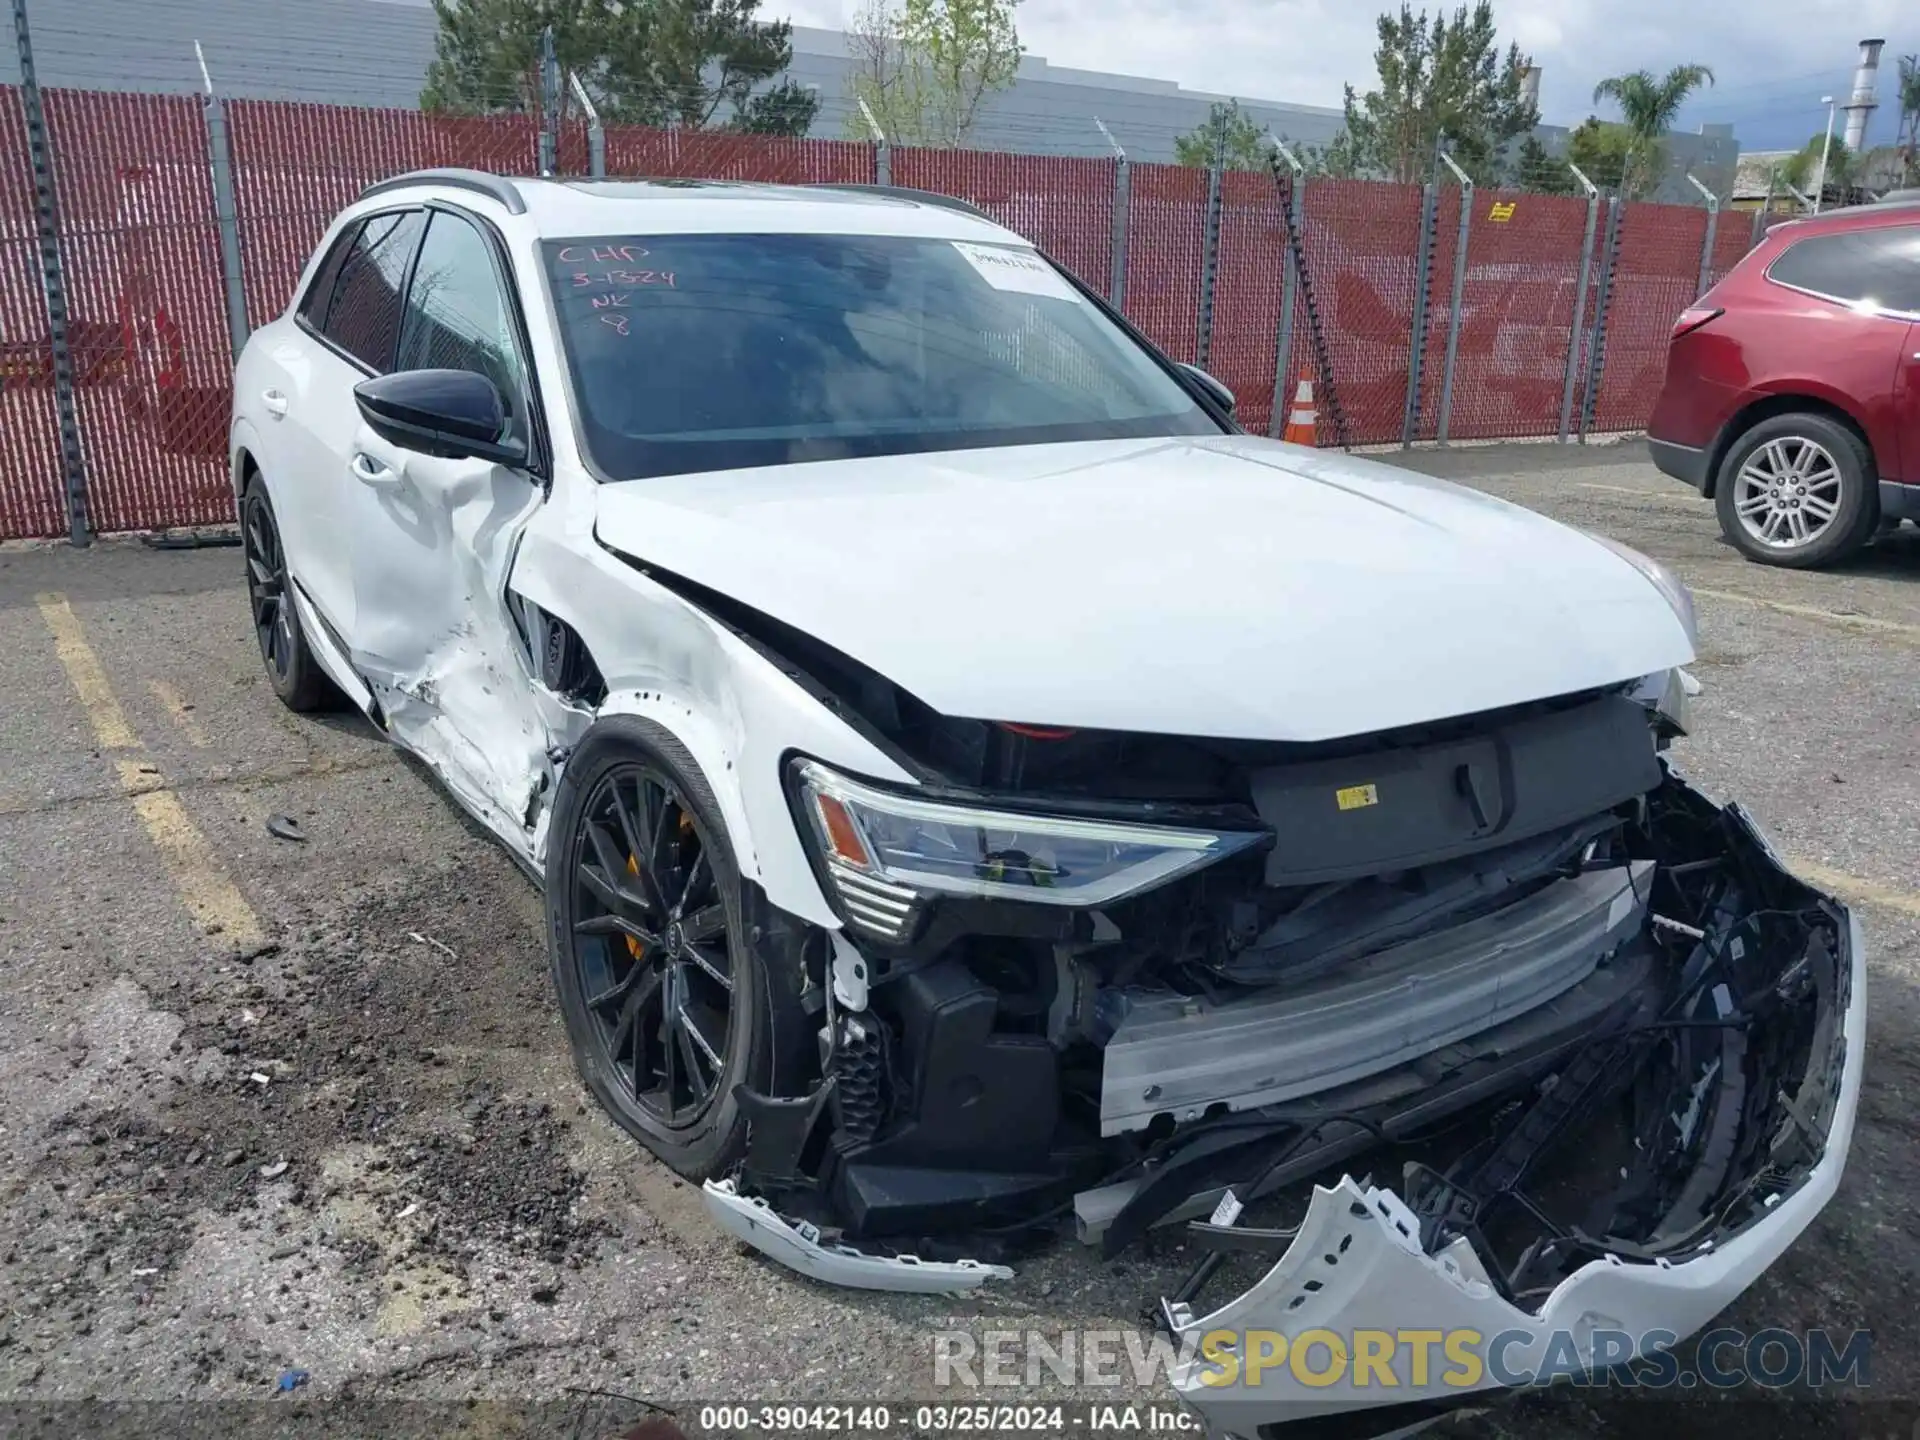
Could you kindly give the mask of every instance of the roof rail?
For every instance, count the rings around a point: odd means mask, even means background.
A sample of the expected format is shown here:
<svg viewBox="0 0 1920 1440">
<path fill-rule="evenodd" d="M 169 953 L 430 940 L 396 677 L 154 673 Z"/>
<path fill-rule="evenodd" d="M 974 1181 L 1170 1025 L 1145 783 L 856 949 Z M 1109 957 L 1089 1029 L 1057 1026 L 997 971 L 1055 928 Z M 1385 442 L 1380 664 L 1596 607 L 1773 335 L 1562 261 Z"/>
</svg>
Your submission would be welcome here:
<svg viewBox="0 0 1920 1440">
<path fill-rule="evenodd" d="M 900 186 L 845 183 L 818 183 L 806 187 L 840 191 L 875 194 L 915 202 L 959 212 L 994 223 L 999 224 L 990 214 L 969 202 L 941 193 Z"/>
<path fill-rule="evenodd" d="M 360 199 L 394 190 L 419 185 L 434 184 L 468 190 L 483 194 L 502 204 L 510 215 L 520 215 L 526 212 L 525 202 L 511 179 L 486 172 L 463 168 L 436 168 L 410 172 L 390 177 L 368 186 L 361 192 Z"/>
</svg>

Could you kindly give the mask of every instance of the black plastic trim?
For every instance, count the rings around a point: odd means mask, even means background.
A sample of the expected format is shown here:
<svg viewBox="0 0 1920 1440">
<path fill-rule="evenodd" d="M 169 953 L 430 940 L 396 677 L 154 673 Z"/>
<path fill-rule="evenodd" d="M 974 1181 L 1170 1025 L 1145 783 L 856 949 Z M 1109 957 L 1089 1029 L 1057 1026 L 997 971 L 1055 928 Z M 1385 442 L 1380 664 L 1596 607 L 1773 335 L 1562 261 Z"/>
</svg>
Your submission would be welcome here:
<svg viewBox="0 0 1920 1440">
<path fill-rule="evenodd" d="M 526 214 L 525 202 L 515 184 L 507 178 L 476 170 L 450 167 L 421 170 L 390 177 L 366 187 L 358 198 L 362 200 L 375 195 L 425 185 L 437 185 L 468 190 L 484 195 L 503 205 L 510 215 Z"/>
<path fill-rule="evenodd" d="M 1664 474 L 1681 481 L 1696 490 L 1705 491 L 1710 475 L 1710 451 L 1703 447 L 1691 447 L 1649 437 L 1646 441 L 1654 466 Z"/>
<path fill-rule="evenodd" d="M 1905 519 L 1920 523 L 1920 485 L 1881 480 L 1878 485 L 1878 497 L 1882 519 Z"/>
</svg>

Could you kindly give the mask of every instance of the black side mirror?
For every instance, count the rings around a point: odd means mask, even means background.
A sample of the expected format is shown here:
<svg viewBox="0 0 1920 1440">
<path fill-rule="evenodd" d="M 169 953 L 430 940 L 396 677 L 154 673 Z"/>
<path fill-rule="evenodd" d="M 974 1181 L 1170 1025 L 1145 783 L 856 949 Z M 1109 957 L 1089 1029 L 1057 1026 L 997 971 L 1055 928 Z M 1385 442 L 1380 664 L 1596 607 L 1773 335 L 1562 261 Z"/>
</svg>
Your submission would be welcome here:
<svg viewBox="0 0 1920 1440">
<path fill-rule="evenodd" d="M 419 453 L 448 459 L 477 458 L 509 466 L 523 466 L 529 455 L 524 441 L 507 435 L 507 413 L 499 389 L 486 376 L 463 370 L 431 369 L 400 372 L 364 380 L 353 389 L 360 413 L 373 431 L 394 445 Z"/>
<path fill-rule="evenodd" d="M 1208 394 L 1225 412 L 1232 414 L 1237 401 L 1234 393 L 1219 380 L 1196 366 L 1182 362 L 1176 362 L 1179 370 Z"/>
</svg>

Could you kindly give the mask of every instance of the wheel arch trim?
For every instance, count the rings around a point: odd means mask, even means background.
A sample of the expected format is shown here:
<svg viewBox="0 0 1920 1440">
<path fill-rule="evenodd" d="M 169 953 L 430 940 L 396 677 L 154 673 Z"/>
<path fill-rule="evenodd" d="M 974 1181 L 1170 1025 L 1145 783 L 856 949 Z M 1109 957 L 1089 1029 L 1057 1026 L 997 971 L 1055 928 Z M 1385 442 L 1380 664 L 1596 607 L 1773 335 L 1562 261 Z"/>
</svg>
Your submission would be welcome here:
<svg viewBox="0 0 1920 1440">
<path fill-rule="evenodd" d="M 581 711 L 566 742 L 577 747 L 599 717 L 627 713 L 653 722 L 678 741 L 699 768 L 717 802 L 742 877 L 761 886 L 771 904 L 809 922 L 836 929 L 840 923 L 822 893 L 789 806 L 780 771 L 785 756 L 797 747 L 861 774 L 911 785 L 913 778 L 764 656 L 713 617 L 613 554 L 593 545 L 583 547 L 537 522 L 525 534 L 509 588 L 574 628 L 596 662 L 607 688 L 606 698 L 591 712 Z M 542 826 L 536 859 L 542 864 L 554 837 Z"/>
</svg>

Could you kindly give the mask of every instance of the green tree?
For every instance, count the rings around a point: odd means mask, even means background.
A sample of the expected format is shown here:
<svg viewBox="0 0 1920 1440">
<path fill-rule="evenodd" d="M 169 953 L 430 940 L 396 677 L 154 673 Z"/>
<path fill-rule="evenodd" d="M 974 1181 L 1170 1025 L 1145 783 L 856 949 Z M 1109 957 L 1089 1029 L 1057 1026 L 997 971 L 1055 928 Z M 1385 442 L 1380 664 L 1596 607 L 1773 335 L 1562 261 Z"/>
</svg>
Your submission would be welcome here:
<svg viewBox="0 0 1920 1440">
<path fill-rule="evenodd" d="M 1591 116 L 1574 129 L 1568 140 L 1567 157 L 1597 187 L 1616 191 L 1629 200 L 1646 198 L 1664 176 L 1666 164 L 1665 141 L 1641 139 L 1629 126 Z"/>
<path fill-rule="evenodd" d="M 608 119 L 663 127 L 701 129 L 715 126 L 758 133 L 805 134 L 814 118 L 818 99 L 793 81 L 778 79 L 792 61 L 790 22 L 757 22 L 758 0 L 646 0 L 614 8 L 607 24 L 601 85 Z"/>
<path fill-rule="evenodd" d="M 1241 109 L 1237 101 L 1212 104 L 1206 120 L 1192 132 L 1175 138 L 1175 150 L 1178 164 L 1208 169 L 1216 165 L 1224 169 L 1264 172 L 1268 169 L 1271 150 L 1262 127 Z"/>
<path fill-rule="evenodd" d="M 854 100 L 871 110 L 890 142 L 941 148 L 959 148 L 971 135 L 986 97 L 1013 84 L 1023 50 L 1014 13 L 1019 0 L 871 0 L 850 25 L 848 39 L 853 66 L 848 85 Z M 866 136 L 866 114 L 857 108 L 846 121 L 850 135 Z"/>
<path fill-rule="evenodd" d="M 1609 99 L 1617 106 L 1632 139 L 1618 184 L 1623 194 L 1651 193 L 1664 171 L 1664 158 L 1656 165 L 1655 151 L 1687 100 L 1702 86 L 1711 86 L 1714 78 L 1710 68 L 1699 64 L 1680 64 L 1659 78 L 1647 69 L 1601 80 L 1592 94 L 1596 104 Z"/>
<path fill-rule="evenodd" d="M 426 110 L 455 113 L 536 112 L 540 107 L 541 32 L 552 26 L 560 71 L 578 74 L 599 96 L 599 109 L 607 120 L 664 127 L 725 128 L 763 133 L 805 134 L 813 121 L 818 100 L 801 86 L 780 78 L 791 61 L 791 25 L 756 21 L 756 0 L 433 0 L 440 28 L 421 103 Z M 562 90 L 563 113 L 571 109 L 571 95 Z"/>
<path fill-rule="evenodd" d="M 1907 184 L 1920 184 L 1920 55 L 1907 55 L 1900 58 L 1898 72 L 1897 102 L 1899 109 L 1897 140 L 1904 166 L 1904 179 Z"/>
<path fill-rule="evenodd" d="M 560 69 L 592 76 L 599 68 L 608 13 L 606 0 L 432 0 L 438 23 L 435 58 L 429 64 L 420 103 L 425 111 L 462 114 L 538 113 L 541 106 L 540 71 L 543 30 L 552 26 Z"/>
<path fill-rule="evenodd" d="M 1345 143 L 1353 168 L 1404 183 L 1424 181 L 1430 172 L 1439 138 L 1444 134 L 1458 163 L 1477 179 L 1492 176 L 1511 143 L 1538 125 L 1537 108 L 1526 97 L 1523 84 L 1528 65 L 1515 45 L 1501 53 L 1490 0 L 1479 0 L 1470 8 L 1463 5 L 1451 15 L 1416 13 L 1404 2 L 1397 15 L 1380 15 L 1375 62 L 1378 86 L 1359 98 L 1350 85 L 1345 92 Z"/>
<path fill-rule="evenodd" d="M 1548 194 L 1573 194 L 1577 186 L 1565 159 L 1551 153 L 1536 135 L 1529 133 L 1522 141 L 1508 167 L 1512 184 L 1517 188 Z"/>
<path fill-rule="evenodd" d="M 1811 136 L 1808 141 L 1781 164 L 1780 175 L 1797 189 L 1811 196 L 1816 189 L 1822 190 L 1822 199 L 1843 198 L 1855 182 L 1859 157 L 1850 151 L 1840 136 L 1832 136 L 1830 148 L 1825 130 Z M 1826 159 L 1825 176 L 1821 174 L 1823 153 Z"/>
</svg>

